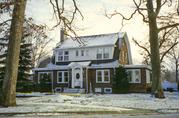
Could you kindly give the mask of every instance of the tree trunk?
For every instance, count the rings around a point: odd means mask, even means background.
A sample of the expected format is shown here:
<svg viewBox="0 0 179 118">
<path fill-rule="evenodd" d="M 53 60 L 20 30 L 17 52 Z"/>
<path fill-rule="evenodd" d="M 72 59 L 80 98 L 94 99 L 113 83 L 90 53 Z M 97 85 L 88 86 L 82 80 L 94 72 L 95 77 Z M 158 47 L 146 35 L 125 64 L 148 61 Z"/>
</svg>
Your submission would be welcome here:
<svg viewBox="0 0 179 118">
<path fill-rule="evenodd" d="M 25 8 L 26 4 L 26 0 L 15 0 L 15 1 L 11 25 L 10 32 L 9 42 L 8 47 L 8 51 L 6 63 L 5 77 L 3 81 L 3 87 L 2 94 L 3 96 L 2 101 L 3 99 L 2 104 L 4 106 L 15 106 L 16 104 L 16 86 L 18 70 L 19 57 L 20 49 L 20 44 L 22 36 L 24 19 Z"/>
<path fill-rule="evenodd" d="M 156 14 L 153 9 L 153 5 L 152 0 L 148 0 L 147 3 L 148 12 L 149 24 L 149 37 L 150 45 L 151 57 L 152 73 L 152 94 L 155 94 L 155 97 L 160 98 L 164 98 L 164 95 L 163 90 L 161 84 L 161 72 L 160 61 L 159 48 L 158 31 L 156 19 Z"/>
</svg>

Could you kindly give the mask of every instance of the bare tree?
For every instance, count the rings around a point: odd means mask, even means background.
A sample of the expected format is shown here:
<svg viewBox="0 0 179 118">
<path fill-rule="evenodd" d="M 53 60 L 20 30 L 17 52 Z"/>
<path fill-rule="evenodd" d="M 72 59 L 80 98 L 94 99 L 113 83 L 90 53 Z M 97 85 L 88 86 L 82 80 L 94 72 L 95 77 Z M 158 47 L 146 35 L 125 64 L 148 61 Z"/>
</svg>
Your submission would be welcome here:
<svg viewBox="0 0 179 118">
<path fill-rule="evenodd" d="M 159 37 L 159 47 L 160 57 L 160 61 L 162 65 L 164 66 L 166 65 L 162 64 L 164 61 L 165 63 L 165 59 L 164 59 L 168 53 L 169 54 L 172 50 L 172 49 L 176 47 L 179 42 L 178 41 L 176 37 L 177 36 L 179 35 L 178 28 L 179 27 L 173 27 L 169 29 L 166 29 L 160 32 Z M 132 40 L 133 40 L 136 45 L 142 49 L 141 54 L 143 57 L 143 61 L 142 63 L 149 65 L 150 65 L 150 56 L 151 54 L 149 48 L 150 50 L 150 45 L 148 41 L 144 40 L 140 42 L 133 38 Z"/>
<path fill-rule="evenodd" d="M 6 66 L 5 77 L 3 81 L 3 88 L 2 95 L 3 99 L 2 105 L 5 106 L 15 106 L 16 104 L 16 88 L 17 76 L 19 59 L 20 47 L 20 43 L 22 38 L 23 30 L 24 17 L 26 2 L 26 0 L 12 0 L 14 5 L 13 13 L 12 16 L 12 20 L 11 24 L 9 41 L 8 46 L 7 62 Z M 56 25 L 61 25 L 61 21 L 63 21 L 63 26 L 68 29 L 75 34 L 76 34 L 73 29 L 72 27 L 72 23 L 74 20 L 76 14 L 79 13 L 80 13 L 81 17 L 82 15 L 76 4 L 76 0 L 72 0 L 74 7 L 74 8 L 70 13 L 73 15 L 69 18 L 67 18 L 64 14 L 65 5 L 64 4 L 65 1 L 64 0 L 60 0 L 62 1 L 62 4 L 61 9 L 57 0 L 54 1 L 50 0 L 52 5 L 53 5 L 54 11 L 54 12 L 58 18 L 58 24 Z M 1 3 L 3 4 L 0 4 L 0 8 L 5 8 L 1 6 L 6 4 L 5 3 Z M 9 1 L 11 0 L 6 0 Z"/>
<path fill-rule="evenodd" d="M 31 52 L 32 60 L 32 66 L 33 68 L 37 66 L 35 65 L 38 65 L 39 61 L 44 57 L 48 55 L 49 52 L 46 50 L 48 49 L 46 49 L 52 40 L 52 39 L 48 37 L 46 32 L 47 28 L 47 26 L 46 25 L 36 24 L 35 24 L 33 19 L 32 18 L 28 18 L 25 22 L 26 22 L 26 28 L 28 31 L 28 36 L 25 38 L 29 38 L 28 39 L 32 45 L 31 49 L 32 53 Z"/>
<path fill-rule="evenodd" d="M 178 47 L 174 47 L 176 48 L 173 48 L 171 52 L 168 54 L 171 59 L 171 63 L 172 61 L 175 65 L 175 77 L 177 84 L 179 82 L 178 79 L 178 75 L 179 77 L 178 73 L 179 61 L 179 48 Z"/>
<path fill-rule="evenodd" d="M 143 22 L 147 23 L 149 26 L 149 34 L 150 52 L 151 52 L 150 56 L 152 68 L 152 94 L 155 94 L 155 97 L 159 98 L 163 98 L 165 97 L 161 86 L 161 67 L 160 62 L 159 43 L 159 33 L 164 30 L 174 27 L 179 25 L 179 23 L 175 22 L 177 18 L 176 19 L 176 15 L 171 15 L 169 14 L 171 13 L 169 9 L 168 13 L 165 13 L 164 15 L 162 14 L 161 13 L 161 9 L 165 7 L 169 7 L 168 8 L 172 6 L 172 4 L 177 3 L 176 1 L 168 0 L 133 0 L 133 2 L 136 8 L 134 11 L 128 18 L 124 16 L 124 15 L 117 11 L 114 12 L 114 13 L 106 15 L 109 18 L 113 17 L 115 15 L 120 15 L 122 18 L 122 26 L 124 20 L 128 20 L 132 19 L 135 14 L 139 14 L 143 18 Z M 174 11 L 177 15 L 177 11 L 176 10 L 171 12 L 173 13 Z M 163 23 L 165 22 L 165 25 L 163 26 L 160 24 Z M 165 18 L 165 20 L 159 19 L 160 18 Z M 173 19 L 175 20 L 170 20 Z"/>
<path fill-rule="evenodd" d="M 2 105 L 5 106 L 12 106 L 16 105 L 16 87 L 18 68 L 19 59 L 20 47 L 20 43 L 22 38 L 23 26 L 24 20 L 24 16 L 26 4 L 26 0 L 16 0 L 14 4 L 14 7 L 12 19 L 10 31 L 9 43 L 8 46 L 8 51 L 6 63 L 5 77 L 3 81 L 2 96 L 3 94 L 2 102 L 3 100 Z"/>
</svg>

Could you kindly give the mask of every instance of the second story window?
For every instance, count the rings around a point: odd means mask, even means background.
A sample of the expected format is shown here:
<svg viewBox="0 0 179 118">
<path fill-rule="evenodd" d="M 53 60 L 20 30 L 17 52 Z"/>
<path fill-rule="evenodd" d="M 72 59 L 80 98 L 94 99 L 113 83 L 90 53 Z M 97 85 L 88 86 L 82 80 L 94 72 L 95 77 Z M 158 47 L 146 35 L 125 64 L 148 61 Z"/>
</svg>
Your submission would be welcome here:
<svg viewBox="0 0 179 118">
<path fill-rule="evenodd" d="M 64 61 L 68 61 L 69 59 L 69 52 L 68 51 L 64 51 Z"/>
<path fill-rule="evenodd" d="M 63 51 L 59 51 L 58 54 L 58 61 L 63 61 Z"/>
<path fill-rule="evenodd" d="M 104 59 L 108 59 L 109 57 L 109 48 L 104 48 L 103 51 L 103 57 Z"/>
<path fill-rule="evenodd" d="M 99 48 L 98 47 L 97 52 L 96 58 L 99 59 L 109 59 L 109 51 L 110 53 L 109 48 Z"/>
<path fill-rule="evenodd" d="M 96 54 L 97 59 L 102 59 L 102 55 L 103 51 L 102 48 L 98 48 L 97 51 L 97 56 Z"/>
<path fill-rule="evenodd" d="M 69 51 L 59 51 L 58 54 L 58 61 L 68 61 L 69 59 Z"/>
<path fill-rule="evenodd" d="M 76 52 L 76 56 L 80 55 L 79 54 L 77 49 Z"/>
<path fill-rule="evenodd" d="M 81 50 L 81 56 L 84 56 L 84 50 Z"/>
</svg>

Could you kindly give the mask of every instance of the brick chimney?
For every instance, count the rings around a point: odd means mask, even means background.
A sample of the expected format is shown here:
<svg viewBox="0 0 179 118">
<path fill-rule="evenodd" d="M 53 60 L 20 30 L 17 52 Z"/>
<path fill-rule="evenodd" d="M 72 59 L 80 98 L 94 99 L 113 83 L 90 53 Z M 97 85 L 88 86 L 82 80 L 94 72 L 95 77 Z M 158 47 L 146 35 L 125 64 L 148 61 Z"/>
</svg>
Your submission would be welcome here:
<svg viewBox="0 0 179 118">
<path fill-rule="evenodd" d="M 64 41 L 65 35 L 64 37 L 65 33 L 64 35 L 64 29 L 62 27 L 60 30 L 60 42 L 63 43 Z"/>
</svg>

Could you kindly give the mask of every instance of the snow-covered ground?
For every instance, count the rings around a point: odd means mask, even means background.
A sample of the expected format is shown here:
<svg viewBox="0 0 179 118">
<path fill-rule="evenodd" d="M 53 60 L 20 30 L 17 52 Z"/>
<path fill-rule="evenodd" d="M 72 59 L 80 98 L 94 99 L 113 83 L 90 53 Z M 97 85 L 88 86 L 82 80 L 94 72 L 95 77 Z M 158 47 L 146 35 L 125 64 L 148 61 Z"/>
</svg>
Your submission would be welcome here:
<svg viewBox="0 0 179 118">
<path fill-rule="evenodd" d="M 98 95 L 90 94 L 61 94 L 49 95 L 33 93 L 29 95 L 34 95 L 39 97 L 35 97 L 17 98 L 17 102 L 18 106 L 16 107 L 0 108 L 0 113 L 24 113 L 45 112 L 43 113 L 52 112 L 75 112 L 86 111 L 84 112 L 93 111 L 97 112 L 100 111 L 114 111 L 119 112 L 123 111 L 130 110 L 133 108 L 147 109 L 151 110 L 155 110 L 163 112 L 179 112 L 179 92 L 175 92 L 171 93 L 170 92 L 166 92 L 165 94 L 166 98 L 164 99 L 158 99 L 154 98 L 149 94 L 133 94 L 135 93 L 129 94 L 103 94 L 105 95 L 97 94 Z M 17 94 L 21 96 L 26 96 L 26 94 Z"/>
</svg>

